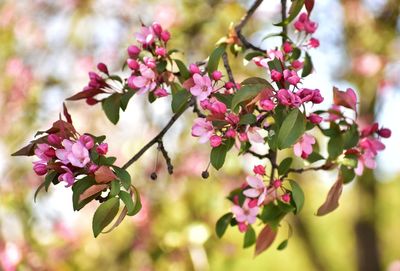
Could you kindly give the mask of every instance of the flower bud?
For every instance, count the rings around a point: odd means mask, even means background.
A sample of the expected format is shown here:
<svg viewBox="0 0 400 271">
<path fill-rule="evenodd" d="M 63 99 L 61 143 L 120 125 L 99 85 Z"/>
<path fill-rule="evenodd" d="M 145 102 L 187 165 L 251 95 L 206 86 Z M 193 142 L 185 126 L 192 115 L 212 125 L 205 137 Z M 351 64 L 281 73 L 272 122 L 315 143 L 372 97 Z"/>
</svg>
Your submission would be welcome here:
<svg viewBox="0 0 400 271">
<path fill-rule="evenodd" d="M 265 175 L 266 171 L 265 173 L 265 167 L 261 165 L 256 165 L 258 166 L 254 166 L 253 171 L 256 174 L 261 175 Z"/>
<path fill-rule="evenodd" d="M 275 82 L 279 82 L 282 78 L 282 73 L 279 72 L 275 70 L 271 70 L 271 79 Z"/>
<path fill-rule="evenodd" d="M 322 122 L 323 118 L 320 116 L 316 114 L 312 113 L 308 118 L 309 121 L 314 124 L 318 124 Z"/>
<path fill-rule="evenodd" d="M 283 182 L 279 179 L 277 179 L 273 181 L 273 184 L 274 188 L 278 188 L 281 187 L 282 183 Z"/>
<path fill-rule="evenodd" d="M 220 80 L 222 77 L 222 73 L 219 71 L 217 70 L 212 73 L 212 78 L 216 81 Z"/>
<path fill-rule="evenodd" d="M 236 135 L 236 131 L 232 129 L 229 129 L 225 134 L 226 137 L 230 138 L 234 138 Z"/>
<path fill-rule="evenodd" d="M 275 105 L 271 100 L 267 99 L 263 99 L 265 100 L 261 100 L 260 103 L 261 108 L 267 111 L 270 111 L 274 109 L 275 107 Z"/>
<path fill-rule="evenodd" d="M 381 137 L 385 138 L 389 138 L 391 135 L 391 130 L 387 128 L 383 128 L 379 130 L 378 133 Z"/>
<path fill-rule="evenodd" d="M 248 225 L 247 224 L 243 222 L 239 222 L 238 225 L 239 231 L 242 232 L 246 232 L 248 228 Z"/>
<path fill-rule="evenodd" d="M 164 97 L 169 95 L 167 91 L 163 88 L 158 88 L 154 91 L 154 95 L 157 97 Z"/>
<path fill-rule="evenodd" d="M 135 70 L 139 69 L 139 64 L 136 60 L 132 59 L 128 59 L 127 62 L 128 66 L 131 70 Z"/>
<path fill-rule="evenodd" d="M 99 155 L 103 155 L 107 154 L 108 150 L 108 144 L 106 143 L 101 143 L 96 149 L 96 150 Z"/>
<path fill-rule="evenodd" d="M 165 42 L 169 42 L 168 41 L 170 38 L 170 34 L 167 30 L 163 30 L 165 31 L 162 31 L 160 35 L 161 39 Z"/>
<path fill-rule="evenodd" d="M 128 52 L 129 57 L 132 58 L 137 58 L 141 51 L 141 49 L 134 45 L 130 45 L 132 46 L 129 46 L 127 50 Z"/>
<path fill-rule="evenodd" d="M 152 25 L 152 28 L 154 32 L 157 36 L 160 36 L 163 30 L 160 24 L 156 22 L 155 21 Z"/>
<path fill-rule="evenodd" d="M 55 150 L 52 148 L 47 149 L 44 153 L 45 155 L 51 158 L 55 157 L 56 155 Z"/>
<path fill-rule="evenodd" d="M 214 148 L 220 146 L 222 143 L 222 138 L 220 136 L 214 135 L 210 137 L 210 145 Z"/>
<path fill-rule="evenodd" d="M 98 70 L 108 75 L 109 75 L 109 72 L 107 66 L 103 63 L 98 63 L 97 66 Z"/>
<path fill-rule="evenodd" d="M 249 208 L 253 208 L 257 206 L 258 200 L 259 199 L 253 199 L 248 202 L 248 206 Z"/>
<path fill-rule="evenodd" d="M 46 174 L 47 172 L 47 166 L 44 164 L 39 163 L 35 163 L 33 167 L 33 169 L 37 175 L 41 176 Z"/>
<path fill-rule="evenodd" d="M 49 134 L 47 138 L 48 143 L 52 145 L 60 145 L 62 141 L 62 138 L 55 134 Z"/>
<path fill-rule="evenodd" d="M 190 64 L 189 66 L 189 70 L 191 74 L 195 74 L 198 73 L 199 75 L 200 71 L 199 67 L 195 64 Z"/>
<path fill-rule="evenodd" d="M 228 90 L 234 88 L 235 84 L 232 82 L 229 81 L 225 83 L 225 88 Z"/>
<path fill-rule="evenodd" d="M 93 148 L 94 144 L 94 141 L 92 137 L 88 135 L 81 135 L 79 139 L 79 140 L 85 147 L 85 148 L 89 150 L 89 149 Z"/>
<path fill-rule="evenodd" d="M 283 51 L 286 53 L 288 53 L 292 52 L 293 48 L 291 44 L 289 42 L 285 42 L 283 45 Z"/>
<path fill-rule="evenodd" d="M 165 57 L 167 53 L 166 49 L 163 47 L 157 47 L 155 51 L 156 55 L 163 57 Z"/>
<path fill-rule="evenodd" d="M 99 101 L 93 98 L 93 97 L 89 97 L 86 99 L 86 103 L 89 105 L 94 105 L 98 103 Z"/>
<path fill-rule="evenodd" d="M 287 203 L 289 203 L 291 199 L 291 197 L 289 193 L 285 193 L 287 194 L 282 195 L 281 199 L 283 199 L 281 200 Z"/>
</svg>

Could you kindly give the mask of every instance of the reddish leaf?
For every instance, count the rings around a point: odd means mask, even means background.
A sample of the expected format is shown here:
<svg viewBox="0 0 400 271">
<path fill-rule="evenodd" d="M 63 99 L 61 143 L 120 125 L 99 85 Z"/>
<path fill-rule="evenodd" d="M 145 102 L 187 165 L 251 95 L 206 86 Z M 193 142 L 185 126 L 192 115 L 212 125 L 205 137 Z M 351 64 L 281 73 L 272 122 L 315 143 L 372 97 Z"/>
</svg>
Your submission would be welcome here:
<svg viewBox="0 0 400 271">
<path fill-rule="evenodd" d="M 86 199 L 90 197 L 107 188 L 109 186 L 106 184 L 102 184 L 100 185 L 94 185 L 85 190 L 79 197 L 79 202 L 81 202 Z"/>
<path fill-rule="evenodd" d="M 67 100 L 77 100 L 84 99 L 95 96 L 96 95 L 103 92 L 99 89 L 88 89 L 90 90 L 86 90 L 79 92 L 72 96 L 66 99 Z"/>
<path fill-rule="evenodd" d="M 95 179 L 97 183 L 107 183 L 112 181 L 113 180 L 117 179 L 117 177 L 111 169 L 107 166 L 101 166 L 100 168 L 95 171 Z"/>
<path fill-rule="evenodd" d="M 316 1 L 312 0 L 305 0 L 305 6 L 309 16 L 310 16 L 314 6 L 314 2 Z"/>
<path fill-rule="evenodd" d="M 46 131 L 46 133 L 51 134 L 56 134 L 62 137 L 63 138 L 68 138 L 73 136 L 76 132 L 76 131 L 72 124 L 62 120 L 57 120 L 59 121 L 54 122 L 52 127 Z"/>
<path fill-rule="evenodd" d="M 72 124 L 72 120 L 71 115 L 70 115 L 66 106 L 64 102 L 63 105 L 63 113 L 68 123 Z"/>
<path fill-rule="evenodd" d="M 261 231 L 258 236 L 256 241 L 255 252 L 255 256 L 259 255 L 261 253 L 271 246 L 271 245 L 275 239 L 277 234 L 277 230 L 272 229 L 269 225 L 266 225 Z"/>
<path fill-rule="evenodd" d="M 190 90 L 190 88 L 194 86 L 195 84 L 192 78 L 190 78 L 186 80 L 182 85 L 185 89 Z"/>
<path fill-rule="evenodd" d="M 322 216 L 331 212 L 335 210 L 339 205 L 339 199 L 342 193 L 343 186 L 343 182 L 341 178 L 339 178 L 334 184 L 329 191 L 327 197 L 325 201 L 320 207 L 317 212 L 317 216 Z"/>
<path fill-rule="evenodd" d="M 11 156 L 30 156 L 34 155 L 34 151 L 35 143 L 30 143 L 30 144 L 11 154 Z"/>
<path fill-rule="evenodd" d="M 334 103 L 335 105 L 339 105 L 352 109 L 356 111 L 357 98 L 355 93 L 353 89 L 349 88 L 345 91 L 340 91 L 338 88 L 334 87 L 333 88 L 333 95 Z"/>
<path fill-rule="evenodd" d="M 246 105 L 246 107 L 251 107 L 249 106 L 254 105 L 258 102 L 262 100 L 267 99 L 273 96 L 273 90 L 269 88 L 265 88 Z"/>
</svg>

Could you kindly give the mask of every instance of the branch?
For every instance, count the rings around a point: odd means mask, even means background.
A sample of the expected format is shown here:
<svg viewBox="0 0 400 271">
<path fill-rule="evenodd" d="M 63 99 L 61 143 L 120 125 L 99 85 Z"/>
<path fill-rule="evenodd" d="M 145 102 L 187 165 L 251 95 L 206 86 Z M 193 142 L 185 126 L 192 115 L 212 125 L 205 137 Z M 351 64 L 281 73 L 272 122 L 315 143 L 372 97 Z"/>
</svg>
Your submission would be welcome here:
<svg viewBox="0 0 400 271">
<path fill-rule="evenodd" d="M 230 66 L 228 56 L 226 52 L 224 52 L 222 56 L 224 66 L 226 71 L 228 75 L 228 77 L 230 82 L 233 83 L 233 87 L 236 91 L 237 89 L 236 84 L 234 79 L 232 70 Z"/>
<path fill-rule="evenodd" d="M 328 170 L 332 169 L 335 165 L 329 162 L 326 163 L 320 166 L 316 167 L 303 168 L 297 169 L 290 168 L 287 172 L 283 177 L 287 177 L 289 173 L 296 173 L 300 174 L 307 171 L 313 171 L 324 170 Z"/>
<path fill-rule="evenodd" d="M 159 139 L 158 144 L 158 150 L 160 150 L 166 162 L 167 166 L 168 172 L 170 175 L 173 174 L 173 167 L 171 159 L 168 154 L 163 143 L 163 140 L 161 139 Z"/>
<path fill-rule="evenodd" d="M 256 10 L 260 5 L 263 1 L 264 0 L 256 0 L 247 12 L 242 18 L 238 25 L 235 26 L 235 30 L 238 37 L 241 42 L 245 48 L 249 49 L 249 48 L 257 51 L 264 52 L 266 51 L 256 46 L 249 42 L 241 32 L 244 26 L 245 26 Z"/>
<path fill-rule="evenodd" d="M 193 98 L 192 100 L 185 104 L 185 105 L 181 110 L 174 114 L 170 120 L 164 128 L 151 140 L 144 146 L 129 160 L 124 164 L 122 168 L 126 169 L 139 159 L 147 150 L 155 144 L 159 142 L 176 121 L 195 101 Z"/>
</svg>

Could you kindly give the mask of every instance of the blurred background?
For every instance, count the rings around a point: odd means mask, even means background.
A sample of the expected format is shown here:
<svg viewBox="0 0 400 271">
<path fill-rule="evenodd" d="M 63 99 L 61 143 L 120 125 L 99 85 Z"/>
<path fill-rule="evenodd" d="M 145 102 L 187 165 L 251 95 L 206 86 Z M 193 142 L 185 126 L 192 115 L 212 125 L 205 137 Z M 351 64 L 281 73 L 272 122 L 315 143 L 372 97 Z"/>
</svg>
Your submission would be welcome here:
<svg viewBox="0 0 400 271">
<path fill-rule="evenodd" d="M 126 57 L 126 47 L 133 42 L 141 20 L 148 24 L 156 20 L 173 33 L 169 48 L 177 48 L 183 53 L 179 56 L 188 63 L 206 58 L 219 38 L 227 33 L 230 23 L 238 21 L 252 1 L 208 0 L 160 0 L 156 1 L 110 0 L 0 0 L 0 151 L 0 270 L 215 270 L 391 270 L 400 270 L 400 165 L 399 161 L 400 143 L 400 18 L 400 4 L 398 0 L 333 0 L 317 1 L 312 17 L 320 26 L 315 36 L 321 40 L 321 47 L 312 53 L 316 72 L 303 83 L 311 88 L 319 88 L 325 97 L 324 108 L 330 106 L 332 86 L 353 87 L 359 94 L 361 119 L 367 121 L 379 120 L 382 125 L 392 129 L 392 138 L 385 141 L 387 148 L 380 155 L 376 172 L 366 171 L 364 175 L 346 186 L 338 210 L 325 217 L 315 217 L 315 213 L 335 179 L 334 173 L 308 173 L 298 177 L 306 193 L 305 207 L 298 217 L 291 216 L 286 220 L 294 226 L 294 233 L 285 251 L 277 251 L 276 246 L 287 237 L 285 224 L 276 241 L 268 251 L 254 259 L 252 249 L 242 250 L 242 236 L 237 229 L 229 229 L 221 241 L 214 233 L 215 221 L 231 207 L 225 197 L 229 191 L 243 182 L 246 175 L 258 161 L 252 157 L 238 157 L 234 151 L 228 156 L 226 166 L 219 172 L 212 170 L 210 179 L 203 180 L 200 175 L 208 164 L 209 147 L 198 143 L 189 133 L 194 116 L 188 113 L 168 132 L 165 143 L 175 165 L 175 175 L 168 176 L 164 163 L 160 161 L 157 182 L 148 177 L 155 167 L 157 152 L 154 148 L 129 169 L 134 183 L 141 191 L 144 207 L 138 216 L 126 219 L 114 232 L 93 238 L 91 231 L 91 219 L 97 204 L 90 204 L 78 213 L 72 211 L 71 191 L 61 186 L 52 186 L 47 194 L 41 193 L 34 204 L 32 195 L 42 180 L 31 171 L 33 158 L 11 158 L 10 154 L 29 141 L 37 130 L 47 129 L 58 116 L 65 98 L 81 90 L 88 80 L 87 74 L 100 61 L 108 64 L 111 70 L 120 70 Z M 117 164 L 122 165 L 165 124 L 171 115 L 168 97 L 149 104 L 144 97 L 135 96 L 116 127 L 106 119 L 99 106 L 88 107 L 84 102 L 67 103 L 78 131 L 107 135 L 110 153 L 118 157 Z M 276 40 L 261 40 L 268 32 L 277 31 L 271 24 L 279 21 L 280 1 L 270 0 L 262 4 L 245 30 L 250 40 L 263 48 L 275 46 Z M 240 58 L 230 57 L 238 81 L 250 75 L 264 75 L 252 65 L 245 66 Z"/>
</svg>

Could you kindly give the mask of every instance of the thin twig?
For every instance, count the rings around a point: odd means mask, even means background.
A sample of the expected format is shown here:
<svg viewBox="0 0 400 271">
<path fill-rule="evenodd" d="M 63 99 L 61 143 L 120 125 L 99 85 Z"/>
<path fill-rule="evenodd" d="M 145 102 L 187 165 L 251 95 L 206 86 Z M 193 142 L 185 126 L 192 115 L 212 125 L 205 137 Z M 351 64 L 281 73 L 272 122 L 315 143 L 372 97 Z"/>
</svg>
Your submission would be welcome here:
<svg viewBox="0 0 400 271">
<path fill-rule="evenodd" d="M 224 66 L 226 71 L 228 75 L 228 77 L 230 82 L 233 83 L 233 87 L 236 91 L 237 89 L 236 84 L 234 79 L 232 70 L 230 66 L 228 56 L 226 52 L 224 52 L 222 56 Z"/>
<path fill-rule="evenodd" d="M 159 139 L 158 144 L 158 150 L 161 151 L 162 154 L 166 162 L 167 166 L 168 172 L 170 175 L 173 174 L 173 167 L 171 159 L 168 154 L 163 143 L 163 140 L 161 139 Z"/>
</svg>

